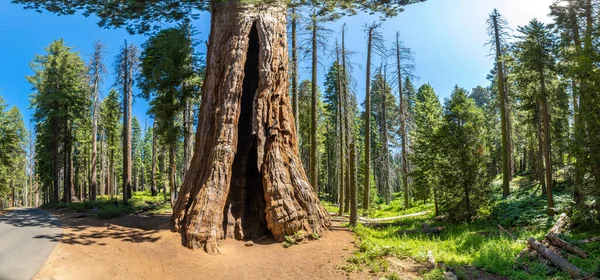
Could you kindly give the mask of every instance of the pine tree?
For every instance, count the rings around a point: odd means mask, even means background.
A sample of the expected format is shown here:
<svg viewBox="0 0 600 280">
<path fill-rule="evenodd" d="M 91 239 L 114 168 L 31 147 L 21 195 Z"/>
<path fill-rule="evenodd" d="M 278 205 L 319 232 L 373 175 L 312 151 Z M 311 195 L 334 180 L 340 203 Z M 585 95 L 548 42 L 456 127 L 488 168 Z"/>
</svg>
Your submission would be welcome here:
<svg viewBox="0 0 600 280">
<path fill-rule="evenodd" d="M 53 41 L 47 49 L 47 54 L 36 56 L 31 65 L 35 75 L 26 77 L 32 85 L 35 92 L 32 94 L 31 105 L 34 109 L 34 120 L 36 124 L 38 162 L 45 162 L 38 166 L 38 171 L 46 190 L 45 194 L 51 199 L 47 202 L 58 202 L 59 198 L 60 150 L 62 143 L 63 159 L 63 166 L 66 170 L 66 187 L 63 192 L 63 200 L 70 201 L 71 190 L 69 169 L 71 142 L 71 125 L 75 119 L 84 117 L 87 111 L 85 108 L 89 108 L 88 87 L 85 77 L 87 70 L 79 54 L 70 47 L 65 46 L 62 40 Z M 53 196 L 48 196 L 51 190 Z M 47 163 L 52 163 L 51 168 Z M 51 183 L 53 188 L 48 188 Z"/>
<path fill-rule="evenodd" d="M 552 176 L 553 174 L 551 141 L 550 112 L 548 101 L 554 89 L 551 82 L 555 77 L 555 61 L 552 53 L 553 43 L 553 39 L 547 28 L 539 20 L 533 19 L 527 26 L 521 27 L 517 30 L 523 35 L 519 36 L 520 41 L 516 43 L 516 54 L 518 62 L 518 69 L 521 80 L 521 88 L 527 88 L 528 84 L 534 88 L 533 92 L 528 93 L 530 98 L 529 103 L 535 105 L 538 119 L 540 135 L 540 150 L 543 156 L 544 161 L 546 193 L 548 198 L 548 215 L 554 215 L 552 190 L 553 186 Z"/>
<path fill-rule="evenodd" d="M 115 170 L 116 158 L 119 146 L 121 142 L 119 138 L 120 134 L 119 129 L 119 121 L 122 114 L 119 99 L 119 94 L 115 89 L 111 89 L 107 97 L 103 101 L 101 107 L 101 116 L 99 125 L 106 138 L 105 140 L 107 148 L 107 168 L 105 188 L 104 193 L 111 196 L 116 195 L 116 190 L 114 187 L 116 183 Z"/>
<path fill-rule="evenodd" d="M 438 134 L 441 157 L 440 156 L 439 205 L 440 211 L 447 214 L 450 219 L 468 221 L 475 215 L 479 209 L 490 202 L 490 181 L 486 171 L 487 152 L 485 148 L 485 120 L 482 111 L 477 108 L 473 99 L 468 98 L 466 90 L 456 86 L 452 94 L 445 104 L 443 122 Z"/>
<path fill-rule="evenodd" d="M 440 215 L 438 204 L 439 194 L 437 190 L 440 180 L 440 167 L 441 152 L 439 135 L 442 123 L 442 107 L 437 95 L 429 84 L 425 84 L 419 88 L 415 98 L 414 113 L 413 112 L 414 128 L 410 135 L 412 140 L 410 145 L 412 152 L 409 157 L 410 161 L 413 166 L 410 175 L 413 180 L 413 191 L 415 199 L 426 201 L 433 195 L 435 206 L 436 217 Z"/>
</svg>

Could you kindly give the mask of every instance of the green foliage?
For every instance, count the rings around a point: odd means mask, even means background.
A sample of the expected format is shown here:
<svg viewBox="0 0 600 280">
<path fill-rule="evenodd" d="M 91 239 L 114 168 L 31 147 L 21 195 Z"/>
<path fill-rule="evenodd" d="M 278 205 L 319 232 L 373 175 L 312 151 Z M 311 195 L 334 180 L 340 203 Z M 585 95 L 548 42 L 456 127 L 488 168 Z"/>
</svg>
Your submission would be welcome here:
<svg viewBox="0 0 600 280">
<path fill-rule="evenodd" d="M 525 187 L 513 189 L 510 197 L 501 199 L 501 184 L 494 186 L 496 195 L 486 214 L 481 214 L 479 218 L 471 223 L 458 223 L 450 221 L 437 221 L 432 213 L 426 216 L 413 217 L 404 219 L 392 226 L 375 228 L 365 227 L 360 225 L 353 229 L 359 236 L 358 249 L 342 268 L 348 271 L 360 270 L 365 266 L 374 271 L 382 271 L 387 262 L 386 257 L 393 256 L 400 258 L 408 257 L 421 262 L 427 261 L 427 251 L 431 250 L 437 262 L 444 262 L 447 266 L 454 267 L 459 275 L 463 274 L 462 266 L 471 265 L 482 271 L 515 279 L 569 279 L 568 274 L 556 268 L 542 264 L 537 259 L 529 261 L 526 257 L 515 263 L 515 257 L 526 245 L 521 241 L 531 237 L 541 240 L 557 218 L 549 218 L 546 213 L 546 198 L 540 195 L 539 187 Z M 598 229 L 591 230 L 574 228 L 560 236 L 572 244 L 576 244 L 593 256 L 585 260 L 572 256 L 567 259 L 585 271 L 592 273 L 600 268 L 600 264 L 594 256 L 600 254 L 600 245 L 596 242 L 581 244 L 577 241 L 598 234 Z M 433 211 L 433 205 L 420 205 L 402 212 L 397 212 L 403 203 L 402 198 L 392 201 L 391 206 L 381 205 L 373 207 L 381 209 L 369 216 L 382 217 L 426 210 Z M 421 233 L 399 235 L 396 231 L 420 229 L 423 222 L 433 227 L 438 226 L 446 227 L 438 236 Z M 555 193 L 557 211 L 567 210 L 571 204 L 569 192 L 566 188 Z M 422 275 L 423 279 L 443 279 L 443 271 L 437 268 Z M 517 236 L 518 240 L 513 240 L 497 229 L 499 223 Z M 515 181 L 523 181 L 522 185 L 527 186 L 532 182 L 531 177 L 527 176 L 517 177 Z M 522 269 L 522 265 L 529 266 L 529 273 Z"/>
<path fill-rule="evenodd" d="M 488 153 L 485 148 L 485 138 L 486 132 L 483 112 L 477 108 L 473 99 L 468 98 L 465 90 L 456 86 L 454 91 L 445 104 L 444 122 L 439 132 L 441 159 L 439 194 L 439 205 L 442 212 L 447 213 L 449 218 L 459 220 L 467 221 L 476 215 L 479 209 L 487 205 L 491 193 L 490 182 L 486 167 Z"/>
<path fill-rule="evenodd" d="M 438 184 L 439 174 L 440 155 L 438 134 L 442 124 L 442 107 L 437 95 L 428 83 L 420 87 L 416 95 L 414 109 L 412 116 L 415 127 L 411 132 L 411 146 L 412 152 L 409 157 L 410 161 L 413 166 L 410 175 L 413 180 L 413 196 L 415 200 L 425 201 L 431 197 L 435 188 Z"/>
<path fill-rule="evenodd" d="M 299 148 L 300 156 L 308 177 L 310 178 L 309 170 L 310 162 L 310 117 L 302 117 L 297 122 L 300 139 L 299 144 Z M 322 101 L 320 89 L 317 87 L 317 159 L 322 165 L 324 161 L 319 161 L 323 156 L 326 151 L 324 146 L 326 131 L 326 125 L 324 125 L 328 114 Z M 311 104 L 311 83 L 309 80 L 305 80 L 300 83 L 299 90 L 299 110 L 300 116 L 310 116 Z M 319 182 L 325 182 L 325 172 L 320 172 Z M 320 166 L 317 170 L 324 171 L 327 169 Z M 321 183 L 318 185 L 327 185 Z"/>
<path fill-rule="evenodd" d="M 31 106 L 34 110 L 33 120 L 36 124 L 36 148 L 37 170 L 45 198 L 49 198 L 52 192 L 51 200 L 56 203 L 58 199 L 58 177 L 60 167 L 59 158 L 59 146 L 63 144 L 63 154 L 66 147 L 70 148 L 69 143 L 72 143 L 72 132 L 79 121 L 89 116 L 91 105 L 89 95 L 90 90 L 86 79 L 87 69 L 78 52 L 65 45 L 63 39 L 52 42 L 46 49 L 47 55 L 37 55 L 31 63 L 34 75 L 26 77 L 33 87 L 34 92 L 31 96 Z"/>
<path fill-rule="evenodd" d="M 147 42 L 143 44 L 143 50 L 141 54 L 141 71 L 137 81 L 142 91 L 141 97 L 149 101 L 150 108 L 148 113 L 156 119 L 156 132 L 168 146 L 173 146 L 179 138 L 181 133 L 177 120 L 187 102 L 198 98 L 201 84 L 198 83 L 199 66 L 197 56 L 194 52 L 192 39 L 193 31 L 188 23 L 174 28 L 164 29 L 149 38 Z"/>
<path fill-rule="evenodd" d="M 380 69 L 371 82 L 371 117 L 373 125 L 371 141 L 371 157 L 373 170 L 379 197 L 383 198 L 386 203 L 391 203 L 394 187 L 393 183 L 395 180 L 396 173 L 391 171 L 396 170 L 392 165 L 393 163 L 390 150 L 396 142 L 393 128 L 398 126 L 399 122 L 399 108 L 398 103 L 387 80 L 385 73 Z"/>
<path fill-rule="evenodd" d="M 125 27 L 131 33 L 147 33 L 161 28 L 166 23 L 187 21 L 198 18 L 202 10 L 210 10 L 211 5 L 219 5 L 220 1 L 199 0 L 178 2 L 174 4 L 170 1 L 155 1 L 151 3 L 134 1 L 130 1 L 119 3 L 107 3 L 95 0 L 77 1 L 33 0 L 12 0 L 12 3 L 22 4 L 27 9 L 33 9 L 39 11 L 46 10 L 61 15 L 68 15 L 80 12 L 87 16 L 94 14 L 100 18 L 99 25 L 106 28 Z M 423 2 L 426 0 L 408 0 L 396 1 L 374 0 L 337 1 L 323 0 L 315 1 L 291 0 L 287 4 L 293 6 L 309 5 L 314 7 L 319 15 L 326 16 L 328 20 L 333 20 L 345 15 L 352 15 L 360 11 L 379 13 L 383 17 L 393 17 L 404 10 L 404 6 L 415 3 Z M 263 3 L 258 0 L 242 0 L 246 3 Z"/>
<path fill-rule="evenodd" d="M 28 132 L 25 128 L 21 114 L 17 107 L 13 107 L 9 110 L 5 112 L 6 106 L 2 97 L 0 95 L 0 152 L 0 188 L 0 200 L 10 197 L 11 203 L 10 207 L 18 205 L 16 199 L 22 197 L 18 194 L 26 187 L 23 183 L 24 182 L 26 158 L 25 150 L 28 136 Z"/>
<path fill-rule="evenodd" d="M 133 192 L 133 197 L 128 200 L 128 204 L 123 204 L 121 200 L 107 196 L 101 196 L 95 201 L 90 201 L 67 203 L 56 203 L 44 205 L 46 208 L 59 211 L 78 212 L 89 212 L 93 215 L 101 219 L 108 219 L 130 214 L 141 213 L 152 215 L 165 214 L 170 213 L 171 209 L 169 203 L 164 201 L 162 196 L 151 196 L 150 191 L 142 191 L 138 192 Z"/>
</svg>

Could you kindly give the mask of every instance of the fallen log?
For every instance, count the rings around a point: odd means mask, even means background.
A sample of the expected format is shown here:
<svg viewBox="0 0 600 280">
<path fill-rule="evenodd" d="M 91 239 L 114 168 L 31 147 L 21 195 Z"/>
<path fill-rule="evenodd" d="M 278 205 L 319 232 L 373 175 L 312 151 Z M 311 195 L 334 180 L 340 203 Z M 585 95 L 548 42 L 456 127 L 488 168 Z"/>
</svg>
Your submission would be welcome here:
<svg viewBox="0 0 600 280">
<path fill-rule="evenodd" d="M 557 221 L 552 228 L 548 231 L 547 235 L 558 235 L 563 232 L 567 225 L 569 221 L 569 219 L 566 213 L 562 213 Z"/>
<path fill-rule="evenodd" d="M 424 212 L 420 212 L 409 214 L 399 216 L 380 218 L 371 218 L 359 217 L 359 222 L 365 225 L 371 225 L 380 224 L 383 222 L 391 222 L 402 219 L 412 217 L 422 216 L 427 214 L 430 212 L 428 211 L 422 211 Z M 394 223 L 388 223 L 391 225 Z"/>
<path fill-rule="evenodd" d="M 430 234 L 434 234 L 442 232 L 445 228 L 446 227 L 430 227 L 428 224 L 424 223 L 423 223 L 421 228 L 420 230 L 416 229 L 412 230 L 401 230 L 397 231 L 397 234 L 413 234 L 421 232 L 422 233 Z"/>
<path fill-rule="evenodd" d="M 505 233 L 514 240 L 517 240 L 517 237 L 513 234 L 507 230 L 502 226 L 499 223 L 498 226 L 499 230 Z"/>
<path fill-rule="evenodd" d="M 532 237 L 528 239 L 528 244 L 534 249 L 542 256 L 549 261 L 554 265 L 569 273 L 572 277 L 577 278 L 585 277 L 588 275 L 582 271 L 578 268 L 556 254 L 547 248 L 542 244 L 538 242 Z"/>
<path fill-rule="evenodd" d="M 587 238 L 580 242 L 581 243 L 585 243 L 583 244 L 597 241 L 600 241 L 600 236 L 595 236 L 597 237 L 591 237 Z"/>
<path fill-rule="evenodd" d="M 560 238 L 555 235 L 550 235 L 549 233 L 546 237 L 551 243 L 559 247 L 584 259 L 588 258 L 589 254 L 583 250 L 571 244 Z"/>
<path fill-rule="evenodd" d="M 407 218 L 411 217 L 415 217 L 425 215 L 430 212 L 428 211 L 421 212 L 403 215 L 391 217 L 379 218 L 372 218 L 358 217 L 358 221 L 365 226 L 373 227 L 384 226 L 396 225 L 402 222 L 401 220 Z M 333 220 L 341 222 L 347 222 L 350 215 L 344 215 L 340 217 L 337 213 L 333 213 L 329 213 Z"/>
</svg>

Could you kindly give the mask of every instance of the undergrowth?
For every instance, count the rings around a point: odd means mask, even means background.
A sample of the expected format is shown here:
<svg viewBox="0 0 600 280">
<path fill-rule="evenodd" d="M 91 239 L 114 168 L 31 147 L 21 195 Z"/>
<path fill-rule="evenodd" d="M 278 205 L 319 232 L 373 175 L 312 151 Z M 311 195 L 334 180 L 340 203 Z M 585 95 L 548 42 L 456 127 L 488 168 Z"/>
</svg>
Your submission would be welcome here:
<svg viewBox="0 0 600 280">
<path fill-rule="evenodd" d="M 121 199 L 113 198 L 109 196 L 99 196 L 96 201 L 89 201 L 66 203 L 62 202 L 44 205 L 44 208 L 60 211 L 71 212 L 90 212 L 90 214 L 98 218 L 105 219 L 112 218 L 134 213 L 142 213 L 152 215 L 170 213 L 171 209 L 170 204 L 164 201 L 164 195 L 151 196 L 150 191 L 141 191 L 139 192 L 132 192 L 132 198 L 128 199 L 128 204 L 124 204 Z"/>
<path fill-rule="evenodd" d="M 387 205 L 376 205 L 368 213 L 370 217 L 388 217 L 425 211 L 429 211 L 428 215 L 406 218 L 391 226 L 372 228 L 359 225 L 353 229 L 359 237 L 357 244 L 358 248 L 341 268 L 347 271 L 361 270 L 365 267 L 375 273 L 388 273 L 387 255 L 402 258 L 411 258 L 419 262 L 427 262 L 427 252 L 431 251 L 437 263 L 444 262 L 447 266 L 456 268 L 459 279 L 466 276 L 462 268 L 468 265 L 474 266 L 479 270 L 492 274 L 505 276 L 509 279 L 570 279 L 568 274 L 554 267 L 543 264 L 536 260 L 530 261 L 525 257 L 517 264 L 515 260 L 518 253 L 526 247 L 525 240 L 531 236 L 541 241 L 547 231 L 554 223 L 557 217 L 547 217 L 547 202 L 538 185 L 532 184 L 531 179 L 527 174 L 517 177 L 512 183 L 513 188 L 512 193 L 508 198 L 494 197 L 495 202 L 490 208 L 482 210 L 478 219 L 471 223 L 458 224 L 435 220 L 432 204 L 420 204 L 408 209 L 403 209 L 403 201 L 398 199 Z M 561 237 L 577 245 L 591 255 L 588 259 L 583 259 L 567 254 L 569 262 L 590 274 L 600 270 L 600 242 L 581 244 L 577 242 L 591 236 L 600 235 L 600 227 L 574 228 L 564 233 Z M 554 198 L 556 213 L 570 210 L 571 192 L 565 183 L 559 182 L 554 189 Z M 398 234 L 399 230 L 420 229 L 423 222 L 433 227 L 446 227 L 440 234 L 432 235 L 422 233 Z M 443 270 L 435 269 L 421 275 L 425 279 L 443 279 Z M 514 240 L 498 230 L 498 223 L 512 232 L 519 240 Z M 335 213 L 337 209 L 327 210 Z M 501 186 L 494 181 L 496 187 Z"/>
</svg>

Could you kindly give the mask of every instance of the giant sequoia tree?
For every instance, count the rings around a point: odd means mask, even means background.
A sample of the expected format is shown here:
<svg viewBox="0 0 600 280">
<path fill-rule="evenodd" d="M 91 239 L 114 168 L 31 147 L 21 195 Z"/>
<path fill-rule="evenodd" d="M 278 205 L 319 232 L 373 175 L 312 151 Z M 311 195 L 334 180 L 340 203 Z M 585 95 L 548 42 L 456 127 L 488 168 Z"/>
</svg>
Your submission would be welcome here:
<svg viewBox="0 0 600 280">
<path fill-rule="evenodd" d="M 146 32 L 163 21 L 174 21 L 197 16 L 197 10 L 211 8 L 211 29 L 208 48 L 206 77 L 203 86 L 203 96 L 199 119 L 194 156 L 174 209 L 173 220 L 174 229 L 182 234 L 183 244 L 191 248 L 203 248 L 210 253 L 218 252 L 218 240 L 227 237 L 258 237 L 270 231 L 278 241 L 290 234 L 303 230 L 305 234 L 320 233 L 330 227 L 330 220 L 309 183 L 299 158 L 294 118 L 288 94 L 288 57 L 286 35 L 287 1 L 154 1 L 150 2 L 130 1 L 116 5 L 102 1 L 50 1 L 14 0 L 28 8 L 44 9 L 61 14 L 71 14 L 81 9 L 85 14 L 98 14 L 101 18 L 100 25 L 117 27 L 125 25 L 132 31 Z M 341 1 L 324 1 L 324 9 L 342 8 L 354 12 L 359 9 L 369 9 L 390 16 L 400 12 L 403 6 L 420 0 L 383 1 L 378 0 Z"/>
</svg>

